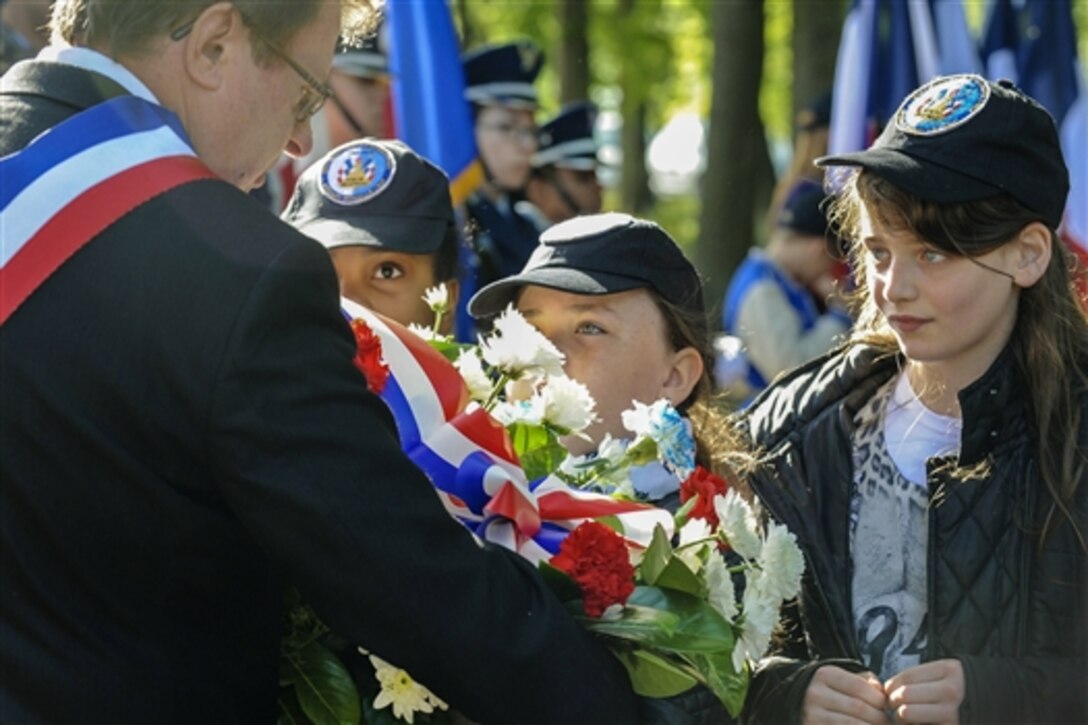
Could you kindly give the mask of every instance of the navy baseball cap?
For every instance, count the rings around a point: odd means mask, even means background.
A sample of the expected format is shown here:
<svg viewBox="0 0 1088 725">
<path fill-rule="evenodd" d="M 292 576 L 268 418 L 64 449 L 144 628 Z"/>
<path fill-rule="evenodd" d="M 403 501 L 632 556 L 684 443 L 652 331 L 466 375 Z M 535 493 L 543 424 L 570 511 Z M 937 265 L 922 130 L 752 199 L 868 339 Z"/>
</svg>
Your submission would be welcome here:
<svg viewBox="0 0 1088 725">
<path fill-rule="evenodd" d="M 992 82 L 972 73 L 937 78 L 910 93 L 874 144 L 866 151 L 817 158 L 819 167 L 854 166 L 868 170 L 921 199 L 939 203 L 961 203 L 1007 194 L 1055 228 L 1060 225 L 1069 189 L 1069 177 L 1054 120 L 1042 106 L 1006 80 Z"/>
<path fill-rule="evenodd" d="M 466 99 L 479 105 L 496 105 L 521 109 L 534 110 L 538 105 L 538 94 L 533 84 L 542 68 L 544 57 L 542 50 L 532 41 L 523 40 L 506 44 L 485 46 L 471 50 L 462 56 L 466 87 L 465 92 Z"/>
<path fill-rule="evenodd" d="M 437 250 L 454 221 L 448 178 L 442 170 L 400 141 L 369 138 L 344 144 L 331 151 L 304 171 L 298 180 L 294 193 L 282 218 L 329 249 L 344 246 L 370 246 L 417 254 L 431 253 Z"/>
<path fill-rule="evenodd" d="M 667 301 L 701 317 L 705 315 L 701 280 L 695 269 L 672 238 L 656 223 L 620 213 L 604 213 L 576 217 L 551 227 L 541 235 L 539 244 L 520 273 L 485 286 L 470 300 L 468 309 L 473 316 L 481 318 L 497 314 L 515 299 L 520 289 L 528 284 L 584 295 L 603 295 L 641 288 L 650 288 Z"/>
<path fill-rule="evenodd" d="M 538 150 L 532 158 L 532 166 L 539 168 L 550 165 L 579 170 L 593 170 L 598 166 L 597 145 L 594 136 L 594 127 L 597 116 L 597 107 L 589 102 L 577 102 L 564 107 L 556 116 L 541 126 L 538 139 Z"/>
<path fill-rule="evenodd" d="M 776 219 L 776 226 L 792 230 L 800 234 L 825 237 L 830 235 L 828 221 L 823 209 L 823 203 L 826 197 L 822 186 L 817 182 L 802 178 L 790 188 Z"/>
</svg>

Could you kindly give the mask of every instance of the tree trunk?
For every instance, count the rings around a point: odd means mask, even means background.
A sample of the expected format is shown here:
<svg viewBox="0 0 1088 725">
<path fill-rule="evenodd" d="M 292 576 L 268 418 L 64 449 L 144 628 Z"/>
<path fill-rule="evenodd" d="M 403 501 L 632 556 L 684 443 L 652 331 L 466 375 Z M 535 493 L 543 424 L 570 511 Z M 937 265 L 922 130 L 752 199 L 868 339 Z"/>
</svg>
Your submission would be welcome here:
<svg viewBox="0 0 1088 725">
<path fill-rule="evenodd" d="M 588 19 L 587 0 L 560 0 L 556 6 L 559 26 L 558 50 L 556 64 L 558 70 L 560 99 L 561 104 L 587 99 L 589 91 L 589 50 L 587 34 Z"/>
<path fill-rule="evenodd" d="M 793 42 L 793 93 L 792 98 L 794 118 L 823 94 L 832 88 L 838 47 L 844 18 L 845 6 L 843 0 L 794 0 Z"/>
<path fill-rule="evenodd" d="M 645 101 L 639 101 L 625 86 L 622 110 L 623 124 L 621 134 L 621 145 L 623 153 L 623 159 L 621 183 L 621 209 L 637 214 L 646 210 L 652 203 L 653 199 L 649 187 L 649 178 L 645 163 L 646 147 L 646 127 L 647 105 Z"/>
<path fill-rule="evenodd" d="M 712 71 L 713 82 L 708 142 L 708 165 L 704 176 L 699 239 L 696 251 L 696 262 L 706 281 L 706 303 L 714 322 L 719 314 L 721 299 L 730 277 L 745 255 L 754 238 L 756 199 L 765 198 L 766 189 L 757 194 L 757 185 L 766 186 L 767 150 L 759 113 L 759 94 L 763 68 L 764 44 L 764 0 L 745 0 L 741 2 L 711 2 L 711 29 L 714 52 Z"/>
</svg>

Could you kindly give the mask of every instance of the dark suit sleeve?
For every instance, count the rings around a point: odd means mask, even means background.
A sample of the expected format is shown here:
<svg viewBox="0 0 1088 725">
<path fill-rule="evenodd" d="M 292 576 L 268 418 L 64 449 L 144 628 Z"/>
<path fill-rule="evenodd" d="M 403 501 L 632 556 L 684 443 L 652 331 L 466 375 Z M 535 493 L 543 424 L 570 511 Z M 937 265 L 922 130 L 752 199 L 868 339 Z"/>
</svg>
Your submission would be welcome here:
<svg viewBox="0 0 1088 725">
<path fill-rule="evenodd" d="M 428 480 L 400 451 L 388 412 L 351 363 L 355 346 L 336 306 L 336 281 L 326 253 L 316 245 L 294 244 L 262 275 L 238 318 L 222 365 L 209 427 L 210 443 L 225 498 L 249 531 L 332 628 L 406 670 L 459 710 L 481 722 L 633 722 L 636 706 L 625 673 L 613 657 L 568 616 L 529 564 L 510 552 L 479 543 L 444 511 Z"/>
</svg>

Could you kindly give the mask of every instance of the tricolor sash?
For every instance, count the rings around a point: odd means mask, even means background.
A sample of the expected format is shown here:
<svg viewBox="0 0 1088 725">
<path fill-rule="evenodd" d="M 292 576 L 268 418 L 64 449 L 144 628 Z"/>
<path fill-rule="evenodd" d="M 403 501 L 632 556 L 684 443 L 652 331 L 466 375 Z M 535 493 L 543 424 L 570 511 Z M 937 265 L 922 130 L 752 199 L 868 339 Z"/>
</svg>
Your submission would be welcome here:
<svg viewBox="0 0 1088 725">
<path fill-rule="evenodd" d="M 380 394 L 393 414 L 405 453 L 429 476 L 448 511 L 483 539 L 505 546 L 534 562 L 549 559 L 569 532 L 586 519 L 609 516 L 623 528 L 623 535 L 635 544 L 648 545 L 655 525 L 660 523 L 671 533 L 672 517 L 668 512 L 642 504 L 616 500 L 608 496 L 572 489 L 554 476 L 528 483 L 505 428 L 478 405 L 470 401 L 463 381 L 455 367 L 424 340 L 402 326 L 378 316 L 349 300 L 341 299 L 346 318 L 362 320 L 381 340 L 383 360 L 390 370 Z"/>
<path fill-rule="evenodd" d="M 216 176 L 197 158 L 176 115 L 161 106 L 134 96 L 121 96 L 91 107 L 43 133 L 23 149 L 0 159 L 0 325 L 59 267 L 95 236 L 132 210 L 165 191 L 191 181 Z"/>
</svg>

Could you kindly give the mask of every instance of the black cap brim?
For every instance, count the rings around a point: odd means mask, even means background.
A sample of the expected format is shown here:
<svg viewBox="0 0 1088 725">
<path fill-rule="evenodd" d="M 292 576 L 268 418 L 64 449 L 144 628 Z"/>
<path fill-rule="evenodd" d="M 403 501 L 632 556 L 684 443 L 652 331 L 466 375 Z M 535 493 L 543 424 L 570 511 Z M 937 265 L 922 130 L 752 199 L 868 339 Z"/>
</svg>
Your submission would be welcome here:
<svg viewBox="0 0 1088 725">
<path fill-rule="evenodd" d="M 590 295 L 600 295 L 611 294 L 649 286 L 646 281 L 604 272 L 580 270 L 563 267 L 542 267 L 488 284 L 477 292 L 469 302 L 468 309 L 471 315 L 478 318 L 486 318 L 501 313 L 509 303 L 513 302 L 522 287 L 529 285 L 545 287 L 575 294 Z"/>
<path fill-rule="evenodd" d="M 328 249 L 347 246 L 366 246 L 413 254 L 428 254 L 436 251 L 444 239 L 449 223 L 447 219 L 400 216 L 368 216 L 356 215 L 348 219 L 318 218 L 297 227 L 302 233 L 317 240 Z"/>
<path fill-rule="evenodd" d="M 822 157 L 816 160 L 816 165 L 822 167 L 850 166 L 863 168 L 889 181 L 896 186 L 922 199 L 940 203 L 959 203 L 992 197 L 1003 193 L 1002 189 L 934 162 L 920 159 L 897 149 L 883 148 L 871 148 L 865 151 Z"/>
</svg>

